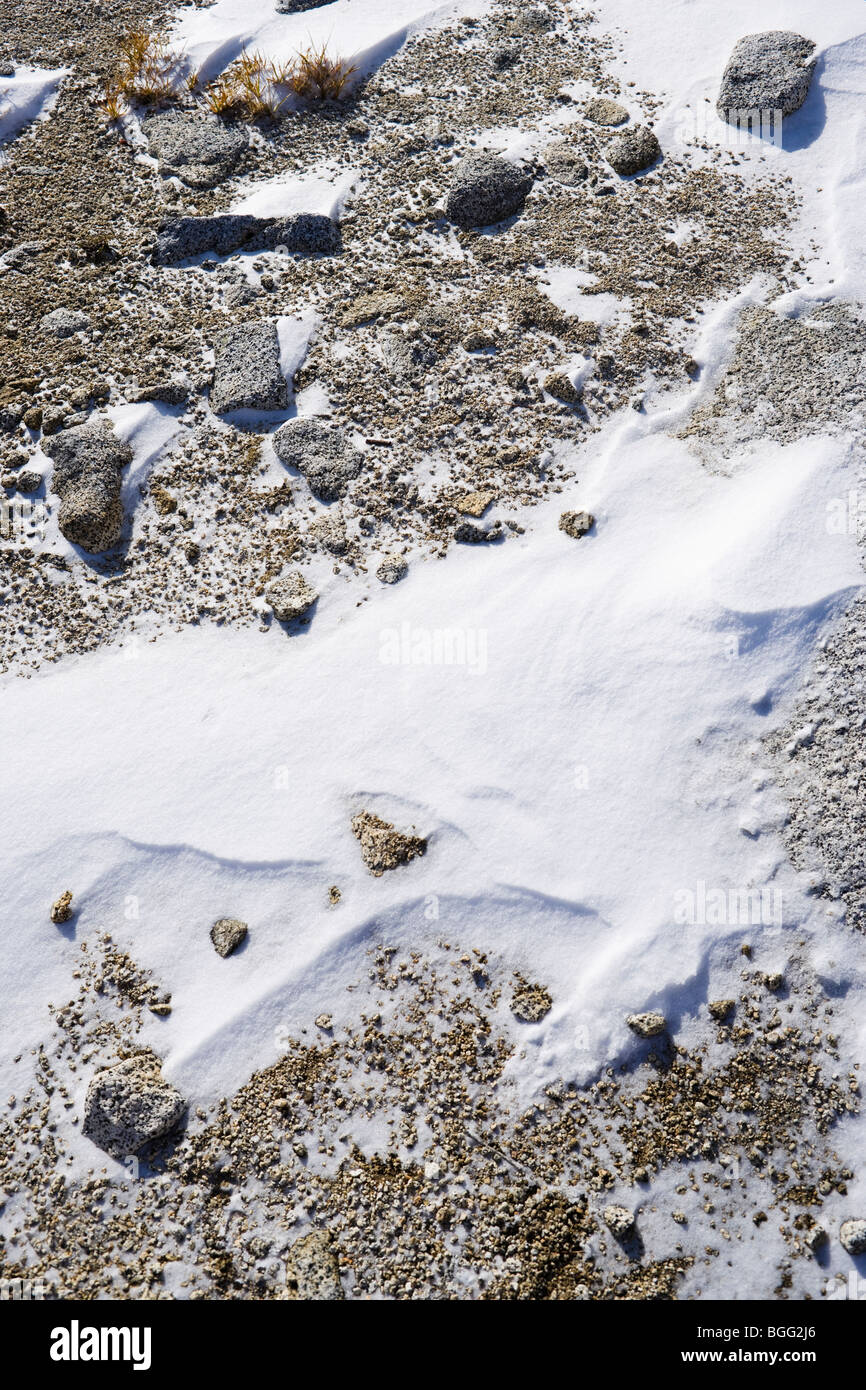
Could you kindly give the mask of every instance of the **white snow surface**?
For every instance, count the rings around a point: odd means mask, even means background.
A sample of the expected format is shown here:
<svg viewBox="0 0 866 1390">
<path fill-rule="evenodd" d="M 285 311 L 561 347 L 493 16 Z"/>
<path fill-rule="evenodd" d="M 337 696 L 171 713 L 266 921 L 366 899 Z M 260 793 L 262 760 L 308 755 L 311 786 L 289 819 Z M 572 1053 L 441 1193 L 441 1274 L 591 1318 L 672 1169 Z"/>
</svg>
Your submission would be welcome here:
<svg viewBox="0 0 866 1390">
<path fill-rule="evenodd" d="M 724 365 L 736 312 L 766 292 L 756 283 L 707 317 L 694 345 L 702 382 L 638 415 L 626 410 L 574 460 L 580 482 L 528 516 L 526 534 L 494 547 L 458 547 L 443 561 L 417 558 L 399 586 L 348 584 L 326 564 L 309 574 L 321 593 L 310 627 L 298 634 L 206 628 L 132 642 L 2 682 L 3 843 L 7 885 L 0 901 L 0 975 L 4 979 L 0 1091 L 15 1089 L 13 1054 L 40 1041 L 48 1003 L 68 1000 L 78 938 L 105 929 L 173 992 L 171 1017 L 148 1019 L 145 1034 L 192 1105 L 214 1101 L 278 1055 L 277 1029 L 306 1027 L 320 1010 L 349 1018 L 371 940 L 421 946 L 439 937 L 482 948 L 552 987 L 555 1008 L 540 1024 L 519 1028 L 524 1050 L 510 1065 L 515 1085 L 528 1091 L 560 1075 L 586 1080 L 633 1048 L 625 1014 L 660 1007 L 681 1043 L 696 1035 L 698 1007 L 713 996 L 714 971 L 735 959 L 744 928 L 678 923 L 674 904 L 685 890 L 776 888 L 783 904 L 781 922 L 755 929 L 782 966 L 791 936 L 810 936 L 821 972 L 834 983 L 838 1029 L 866 1055 L 862 955 L 790 866 L 780 836 L 782 810 L 762 762 L 760 736 L 787 716 L 821 637 L 864 582 L 855 540 L 823 526 L 828 500 L 846 496 L 855 464 L 850 440 L 816 434 L 787 447 L 761 440 L 723 475 L 710 473 L 673 433 Z M 860 2 L 797 0 L 765 7 L 758 22 L 750 0 L 597 0 L 598 25 L 622 36 L 621 75 L 666 97 L 657 128 L 664 150 L 682 146 L 694 114 L 708 140 L 725 138 L 712 109 L 720 75 L 735 40 L 757 28 L 795 28 L 815 39 L 821 54 L 807 105 L 786 124 L 785 148 L 748 147 L 756 173 L 781 160 L 805 201 L 799 237 L 818 241 L 813 290 L 778 306 L 792 313 L 811 297 L 864 297 L 863 205 L 866 41 Z M 340 0 L 318 12 L 279 17 L 269 0 L 220 0 L 208 10 L 183 12 L 174 33 L 209 78 L 249 46 L 286 58 L 312 36 L 369 67 L 394 51 L 409 30 L 455 9 L 413 0 Z M 430 838 L 428 855 L 378 880 L 365 871 L 349 820 L 363 806 Z M 173 412 L 152 406 L 114 412 L 116 426 L 137 448 L 130 488 L 175 434 Z M 248 945 L 228 962 L 214 955 L 207 929 L 221 915 L 249 922 Z M 270 181 L 234 206 L 271 215 L 294 209 L 297 186 Z M 598 527 L 577 544 L 557 529 L 565 507 L 591 509 Z M 302 316 L 280 330 L 287 372 L 316 325 Z M 50 901 L 69 886 L 79 912 L 71 930 L 50 926 Z M 315 173 L 316 210 L 336 210 L 346 190 Z M 851 1121 L 839 1142 L 856 1152 L 863 1128 Z M 74 1137 L 81 1163 L 111 1162 Z M 550 293 L 579 295 L 579 287 L 553 275 Z M 341 887 L 340 907 L 327 907 L 328 885 Z"/>
<path fill-rule="evenodd" d="M 47 69 L 19 66 L 11 77 L 0 77 L 0 147 L 12 140 L 30 123 L 47 115 L 61 81 L 67 73 L 67 69 Z M 0 152 L 1 159 L 5 152 Z"/>
</svg>

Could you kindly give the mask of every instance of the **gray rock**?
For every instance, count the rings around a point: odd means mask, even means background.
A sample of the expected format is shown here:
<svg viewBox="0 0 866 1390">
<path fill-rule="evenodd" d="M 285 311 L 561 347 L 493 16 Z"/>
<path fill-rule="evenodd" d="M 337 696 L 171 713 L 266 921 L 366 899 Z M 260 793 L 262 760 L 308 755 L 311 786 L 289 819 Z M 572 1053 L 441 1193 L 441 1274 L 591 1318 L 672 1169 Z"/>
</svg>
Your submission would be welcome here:
<svg viewBox="0 0 866 1390">
<path fill-rule="evenodd" d="M 7 484 L 4 479 L 4 486 L 14 486 L 21 494 L 32 494 L 38 491 L 42 483 L 42 475 L 36 471 L 24 470 L 12 476 Z"/>
<path fill-rule="evenodd" d="M 151 1055 L 140 1055 L 125 1060 L 99 1073 L 91 1080 L 85 1099 L 83 1133 L 102 1149 L 117 1159 L 136 1154 L 148 1143 L 167 1135 L 181 1121 L 187 1106 L 179 1092 L 162 1077 L 159 1060 Z"/>
<path fill-rule="evenodd" d="M 600 97 L 594 97 L 589 100 L 584 109 L 584 115 L 595 123 L 604 126 L 617 126 L 628 120 L 628 111 L 618 103 L 608 98 Z"/>
<path fill-rule="evenodd" d="M 334 501 L 343 496 L 350 482 L 361 473 L 364 455 L 347 440 L 341 430 L 332 428 L 313 418 L 291 420 L 279 429 L 274 437 L 274 448 L 282 464 L 296 469 L 304 475 L 314 495 L 323 501 Z"/>
<path fill-rule="evenodd" d="M 505 534 L 502 528 L 502 523 L 497 521 L 487 528 L 479 527 L 468 521 L 463 521 L 456 526 L 454 533 L 454 538 L 458 543 L 473 544 L 494 543 L 503 540 Z"/>
<path fill-rule="evenodd" d="M 590 531 L 595 524 L 595 517 L 587 511 L 566 511 L 561 514 L 558 528 L 574 539 L 579 539 Z"/>
<path fill-rule="evenodd" d="M 604 151 L 605 157 L 617 173 L 625 177 L 639 172 L 653 164 L 661 155 L 661 148 L 655 135 L 648 127 L 640 126 L 628 130 L 617 136 L 608 144 Z"/>
<path fill-rule="evenodd" d="M 569 146 L 564 142 L 557 142 L 549 147 L 545 153 L 545 164 L 548 171 L 558 182 L 566 186 L 578 186 L 588 178 L 588 168 L 579 151 Z"/>
<path fill-rule="evenodd" d="M 345 1296 L 342 1286 L 333 1240 L 329 1232 L 317 1230 L 294 1242 L 288 1253 L 286 1261 L 286 1299 L 310 1301 L 342 1301 Z"/>
<path fill-rule="evenodd" d="M 40 327 L 43 331 L 59 339 L 66 338 L 77 332 L 86 330 L 90 325 L 90 320 L 87 314 L 83 312 L 60 307 L 44 315 L 40 321 Z"/>
<path fill-rule="evenodd" d="M 281 369 L 279 343 L 275 323 L 233 325 L 221 333 L 215 346 L 214 383 L 211 392 L 211 407 L 216 414 L 224 414 L 242 410 L 263 411 L 284 410 L 288 404 L 288 385 Z"/>
<path fill-rule="evenodd" d="M 233 953 L 242 943 L 248 935 L 248 928 L 247 924 L 237 919 L 218 919 L 211 928 L 210 937 L 214 948 L 221 957 L 226 957 Z"/>
<path fill-rule="evenodd" d="M 611 1204 L 605 1208 L 603 1214 L 605 1223 L 617 1239 L 622 1239 L 628 1236 L 634 1228 L 634 1217 L 632 1212 L 623 1206 Z"/>
<path fill-rule="evenodd" d="M 251 249 L 259 250 L 283 248 L 293 255 L 334 255 L 341 249 L 341 239 L 338 225 L 325 214 L 299 213 L 282 219 L 261 219 L 262 229 L 254 235 Z"/>
<path fill-rule="evenodd" d="M 401 554 L 391 554 L 384 558 L 376 570 L 376 576 L 381 582 L 389 585 L 396 583 L 404 577 L 408 571 L 408 563 Z"/>
<path fill-rule="evenodd" d="M 273 582 L 265 592 L 265 599 L 279 621 L 286 622 L 299 618 L 317 601 L 318 593 L 308 583 L 298 569 L 290 571 L 288 575 Z"/>
<path fill-rule="evenodd" d="M 852 1255 L 860 1255 L 866 1253 L 866 1220 L 860 1219 L 849 1219 L 842 1223 L 840 1230 L 840 1241 L 846 1252 Z"/>
<path fill-rule="evenodd" d="M 775 30 L 748 35 L 737 41 L 723 75 L 717 102 L 717 109 L 722 118 L 736 124 L 741 113 L 780 110 L 787 116 L 802 107 L 808 93 L 815 62 L 811 57 L 815 46 L 812 41 L 794 32 Z"/>
<path fill-rule="evenodd" d="M 667 1026 L 666 1019 L 659 1011 L 649 1011 L 642 1013 L 627 1016 L 626 1021 L 629 1027 L 640 1037 L 646 1039 L 658 1036 L 664 1033 Z"/>
<path fill-rule="evenodd" d="M 277 12 L 283 14 L 293 14 L 323 7 L 334 2 L 334 0 L 276 0 L 275 7 Z"/>
<path fill-rule="evenodd" d="M 186 112 L 168 110 L 147 118 L 142 128 L 151 152 L 157 159 L 163 172 L 177 176 L 190 186 L 198 188 L 212 188 L 234 172 L 248 146 L 248 138 L 243 129 L 230 126 L 217 119 Z"/>
<path fill-rule="evenodd" d="M 61 532 L 68 540 L 90 553 L 103 551 L 119 541 L 122 529 L 121 480 L 122 469 L 133 459 L 130 447 L 116 436 L 110 422 L 102 420 L 63 430 L 42 443 L 42 450 L 53 462 L 52 488 L 61 500 L 58 521 Z"/>
<path fill-rule="evenodd" d="M 388 333 L 383 340 L 383 349 L 386 364 L 393 376 L 399 381 L 412 382 L 428 374 L 437 361 L 436 353 L 423 343 L 397 333 Z"/>
<path fill-rule="evenodd" d="M 489 225 L 500 221 L 521 210 L 533 183 L 531 176 L 499 156 L 488 154 L 467 156 L 458 166 L 445 205 L 447 218 L 462 228 Z"/>
<path fill-rule="evenodd" d="M 155 265 L 170 265 L 209 252 L 224 256 L 241 249 L 255 251 L 282 248 L 294 255 L 335 254 L 341 247 L 339 228 L 329 217 L 319 214 L 299 213 L 286 218 L 261 218 L 246 214 L 224 214 L 205 217 L 179 217 L 168 220 L 159 230 L 152 255 Z"/>
</svg>

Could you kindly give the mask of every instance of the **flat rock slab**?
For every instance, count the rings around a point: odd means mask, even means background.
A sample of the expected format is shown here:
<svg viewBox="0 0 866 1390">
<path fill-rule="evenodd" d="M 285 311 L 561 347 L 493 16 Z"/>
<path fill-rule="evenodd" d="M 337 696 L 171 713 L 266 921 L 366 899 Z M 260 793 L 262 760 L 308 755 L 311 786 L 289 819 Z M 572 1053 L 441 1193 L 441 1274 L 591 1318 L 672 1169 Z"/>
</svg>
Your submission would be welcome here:
<svg viewBox="0 0 866 1390">
<path fill-rule="evenodd" d="M 458 164 L 446 201 L 445 208 L 447 218 L 463 229 L 497 223 L 520 211 L 533 183 L 533 177 L 501 157 L 489 154 L 468 156 Z"/>
<path fill-rule="evenodd" d="M 333 255 L 341 249 L 340 229 L 332 219 L 322 214 L 300 213 L 284 218 L 261 218 L 246 214 L 225 214 L 206 217 L 179 217 L 166 221 L 158 232 L 152 256 L 155 265 L 169 265 L 210 252 L 223 256 L 242 249 L 252 251 L 284 249 L 288 253 L 298 255 Z"/>
<path fill-rule="evenodd" d="M 364 459 L 363 453 L 355 448 L 340 429 L 330 427 L 318 420 L 311 418 L 289 421 L 279 429 L 274 437 L 274 446 L 277 456 L 284 465 L 295 469 L 303 475 L 315 496 L 325 502 L 335 501 L 344 496 L 350 482 L 360 474 Z"/>
<path fill-rule="evenodd" d="M 585 117 L 597 124 L 609 127 L 620 125 L 628 120 L 629 111 L 618 103 L 608 98 L 600 97 L 594 97 L 587 102 L 584 108 Z"/>
<path fill-rule="evenodd" d="M 279 342 L 275 323 L 234 325 L 220 334 L 215 345 L 214 383 L 211 392 L 211 407 L 216 414 L 224 414 L 244 410 L 257 411 L 276 411 L 285 409 L 288 404 L 288 385 L 281 369 Z"/>
<path fill-rule="evenodd" d="M 624 177 L 638 173 L 653 164 L 661 155 L 661 148 L 655 135 L 648 127 L 640 126 L 626 131 L 612 139 L 605 149 L 605 157 L 617 173 Z"/>
<path fill-rule="evenodd" d="M 123 519 L 121 500 L 122 469 L 132 461 L 131 448 L 118 438 L 109 421 L 102 420 L 63 430 L 42 443 L 43 452 L 54 462 L 52 488 L 61 501 L 58 519 L 59 529 L 66 539 L 90 553 L 99 553 L 116 544 L 121 538 Z"/>
<path fill-rule="evenodd" d="M 314 1231 L 291 1244 L 286 1260 L 286 1299 L 308 1301 L 339 1301 L 345 1298 L 332 1236 L 327 1231 Z"/>
<path fill-rule="evenodd" d="M 785 115 L 793 113 L 801 107 L 808 93 L 814 67 L 814 42 L 792 31 L 768 31 L 745 36 L 736 43 L 723 75 L 716 106 L 721 118 L 735 124 L 744 112 L 780 111 Z"/>
<path fill-rule="evenodd" d="M 292 14 L 322 8 L 329 4 L 334 3 L 334 0 L 275 0 L 275 10 L 281 14 Z"/>
<path fill-rule="evenodd" d="M 187 1106 L 179 1092 L 162 1077 L 159 1060 L 150 1055 L 131 1057 L 97 1074 L 90 1082 L 85 1099 L 83 1133 L 102 1149 L 117 1159 L 138 1153 L 146 1144 L 167 1135 L 181 1121 Z"/>
<path fill-rule="evenodd" d="M 178 111 L 166 111 L 145 119 L 142 130 L 151 151 L 164 173 L 176 176 L 191 187 L 208 188 L 216 186 L 234 171 L 248 147 L 248 138 L 244 130 L 226 124 L 221 120 Z"/>
</svg>

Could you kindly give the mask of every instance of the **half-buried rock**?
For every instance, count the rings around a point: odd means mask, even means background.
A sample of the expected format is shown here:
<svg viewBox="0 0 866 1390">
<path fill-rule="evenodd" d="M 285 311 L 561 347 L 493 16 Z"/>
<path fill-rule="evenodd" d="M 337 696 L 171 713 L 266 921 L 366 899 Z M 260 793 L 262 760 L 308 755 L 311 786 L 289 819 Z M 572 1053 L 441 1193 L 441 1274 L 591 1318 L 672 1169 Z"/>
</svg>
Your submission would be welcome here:
<svg viewBox="0 0 866 1390">
<path fill-rule="evenodd" d="M 349 484 L 362 470 L 364 454 L 353 445 L 339 428 L 333 428 L 314 418 L 290 420 L 278 430 L 274 437 L 274 446 L 277 456 L 284 465 L 296 469 L 304 476 L 313 494 L 322 501 L 331 502 L 343 497 Z"/>
<path fill-rule="evenodd" d="M 724 72 L 717 101 L 717 109 L 720 116 L 730 124 L 738 124 L 745 118 L 780 110 L 784 116 L 790 114 L 802 107 L 808 93 L 814 67 L 814 42 L 797 33 L 789 31 L 766 31 L 742 37 L 735 46 Z"/>
<path fill-rule="evenodd" d="M 224 180 L 234 171 L 248 146 L 248 138 L 243 127 L 230 126 L 219 120 L 190 113 L 168 110 L 144 120 L 142 130 L 148 141 L 150 152 L 156 157 L 163 172 L 177 177 L 190 186 L 198 188 L 211 188 Z"/>
<path fill-rule="evenodd" d="M 263 218 L 247 214 L 226 213 L 212 216 L 187 216 L 168 219 L 158 232 L 152 256 L 156 265 L 170 265 L 209 252 L 224 257 L 237 250 L 258 251 L 282 249 L 294 255 L 332 255 L 340 250 L 341 242 L 339 227 L 331 218 L 321 214 L 299 213 L 283 218 Z"/>
<path fill-rule="evenodd" d="M 214 383 L 211 392 L 211 407 L 216 414 L 225 414 L 243 410 L 260 411 L 276 411 L 285 409 L 288 404 L 288 386 L 280 364 L 280 350 L 276 326 L 272 323 L 234 325 L 220 334 L 215 345 Z"/>
<path fill-rule="evenodd" d="M 265 592 L 265 599 L 279 621 L 288 622 L 300 617 L 317 601 L 318 593 L 309 584 L 298 569 L 273 582 Z"/>
<path fill-rule="evenodd" d="M 123 468 L 132 461 L 132 449 L 116 435 L 110 422 L 102 419 L 62 431 L 42 443 L 43 452 L 54 462 L 52 488 L 60 499 L 58 522 L 60 530 L 66 539 L 89 553 L 98 553 L 116 544 L 121 538 L 123 519 L 121 499 L 121 477 Z"/>
<path fill-rule="evenodd" d="M 613 138 L 605 149 L 604 153 L 607 160 L 619 175 L 625 177 L 633 175 L 652 165 L 661 155 L 661 148 L 655 135 L 648 127 L 640 126 L 628 130 Z"/>
<path fill-rule="evenodd" d="M 458 164 L 445 206 L 447 218 L 463 229 L 489 225 L 503 220 L 521 210 L 533 183 L 531 176 L 501 157 L 489 154 L 471 155 Z"/>
<path fill-rule="evenodd" d="M 210 935 L 213 946 L 219 955 L 225 958 L 234 952 L 241 945 L 248 935 L 248 927 L 246 923 L 236 919 L 220 919 L 213 924 Z"/>
<path fill-rule="evenodd" d="M 424 838 L 403 834 L 395 829 L 394 825 L 367 811 L 362 811 L 354 817 L 351 824 L 354 835 L 360 842 L 362 857 L 366 866 L 374 876 L 380 877 L 385 870 L 391 870 L 426 853 L 427 842 Z"/>
<path fill-rule="evenodd" d="M 345 1299 L 333 1238 L 328 1231 L 314 1231 L 293 1243 L 286 1258 L 286 1299 L 309 1301 L 339 1301 Z"/>
<path fill-rule="evenodd" d="M 136 1154 L 148 1143 L 166 1135 L 177 1126 L 186 1111 L 186 1104 L 179 1092 L 162 1077 L 159 1059 L 151 1054 L 142 1054 L 125 1060 L 97 1074 L 90 1083 L 85 1099 L 83 1133 L 102 1149 L 116 1158 Z"/>
</svg>

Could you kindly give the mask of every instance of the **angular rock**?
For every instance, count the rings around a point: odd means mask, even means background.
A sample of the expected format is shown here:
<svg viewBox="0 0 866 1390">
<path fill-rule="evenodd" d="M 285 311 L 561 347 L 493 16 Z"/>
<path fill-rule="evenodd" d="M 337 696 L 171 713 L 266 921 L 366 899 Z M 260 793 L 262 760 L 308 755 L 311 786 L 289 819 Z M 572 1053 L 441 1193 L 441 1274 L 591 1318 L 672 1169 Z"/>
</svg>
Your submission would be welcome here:
<svg viewBox="0 0 866 1390">
<path fill-rule="evenodd" d="M 379 877 L 385 870 L 391 870 L 424 854 L 427 848 L 427 840 L 420 837 L 405 835 L 395 829 L 394 825 L 369 812 L 363 811 L 354 816 L 351 825 L 353 833 L 360 843 L 363 861 L 373 875 Z"/>
<path fill-rule="evenodd" d="M 283 410 L 289 405 L 288 385 L 281 369 L 279 343 L 275 323 L 233 325 L 219 335 L 216 345 L 214 381 L 211 391 L 211 408 L 218 415 L 242 410 L 265 411 Z"/>
<path fill-rule="evenodd" d="M 455 527 L 454 538 L 456 542 L 466 544 L 480 544 L 501 542 L 504 538 L 505 534 L 500 521 L 496 521 L 490 526 L 486 528 L 477 526 L 470 522 L 465 521 L 460 523 Z"/>
<path fill-rule="evenodd" d="M 194 113 L 168 110 L 147 118 L 142 128 L 151 152 L 157 159 L 163 172 L 176 176 L 191 187 L 210 188 L 221 182 L 233 172 L 248 147 L 248 139 L 244 129 L 227 125 L 218 119 L 200 116 Z"/>
<path fill-rule="evenodd" d="M 639 126 L 628 130 L 617 136 L 608 144 L 604 151 L 605 157 L 617 173 L 624 177 L 635 174 L 652 165 L 661 155 L 661 149 L 655 134 L 647 127 Z"/>
<path fill-rule="evenodd" d="M 563 371 L 554 371 L 546 376 L 543 382 L 544 389 L 558 400 L 568 404 L 576 404 L 582 399 L 582 389 L 574 385 L 570 377 Z"/>
<path fill-rule="evenodd" d="M 98 553 L 116 544 L 120 539 L 122 530 L 121 471 L 132 460 L 132 449 L 116 436 L 110 423 L 104 420 L 96 423 L 91 422 L 62 431 L 42 443 L 43 452 L 54 462 L 52 488 L 61 500 L 58 522 L 61 533 L 70 541 L 90 553 Z"/>
<path fill-rule="evenodd" d="M 466 228 L 489 225 L 503 220 L 521 210 L 533 183 L 531 176 L 501 157 L 490 154 L 480 154 L 467 157 L 458 164 L 445 205 L 446 216 L 459 227 Z"/>
<path fill-rule="evenodd" d="M 602 97 L 594 97 L 589 100 L 584 108 L 584 116 L 597 124 L 609 127 L 619 125 L 628 120 L 629 111 L 618 103 L 608 98 Z"/>
<path fill-rule="evenodd" d="M 247 924 L 237 919 L 220 919 L 211 927 L 210 938 L 215 949 L 220 956 L 225 958 L 234 952 L 248 936 L 248 928 Z"/>
<path fill-rule="evenodd" d="M 288 622 L 300 617 L 317 601 L 318 593 L 308 583 L 299 570 L 293 570 L 288 575 L 273 582 L 265 592 L 265 599 L 279 621 Z"/>
<path fill-rule="evenodd" d="M 42 316 L 40 323 L 40 329 L 54 337 L 61 339 L 66 338 L 77 332 L 86 330 L 90 325 L 90 320 L 87 314 L 81 311 L 71 310 L 64 307 L 60 307 Z"/>
<path fill-rule="evenodd" d="M 860 1255 L 866 1253 L 866 1219 L 847 1219 L 840 1227 L 840 1241 L 846 1252 L 852 1255 Z"/>
<path fill-rule="evenodd" d="M 385 557 L 376 569 L 376 577 L 383 583 L 390 585 L 396 583 L 404 577 L 408 571 L 408 564 L 404 556 L 397 554 L 392 554 Z"/>
<path fill-rule="evenodd" d="M 138 1153 L 147 1143 L 167 1135 L 181 1121 L 187 1106 L 179 1092 L 162 1077 L 159 1059 L 147 1054 L 129 1058 L 96 1074 L 90 1083 L 85 1099 L 83 1133 L 106 1152 L 118 1159 Z"/>
<path fill-rule="evenodd" d="M 605 1223 L 617 1239 L 622 1239 L 628 1236 L 634 1227 L 634 1217 L 632 1212 L 623 1206 L 611 1204 L 605 1208 L 603 1214 Z"/>
<path fill-rule="evenodd" d="M 628 1025 L 639 1037 L 647 1039 L 661 1035 L 665 1031 L 667 1024 L 665 1017 L 655 1010 L 627 1016 L 626 1021 Z"/>
<path fill-rule="evenodd" d="M 807 96 L 814 68 L 814 42 L 795 32 L 776 30 L 747 35 L 737 42 L 723 74 L 717 101 L 717 111 L 722 118 L 736 125 L 742 113 L 780 111 L 785 115 L 791 114 L 802 106 Z"/>
<path fill-rule="evenodd" d="M 561 514 L 558 528 L 574 539 L 579 539 L 590 531 L 595 524 L 595 517 L 587 511 L 566 511 Z"/>
<path fill-rule="evenodd" d="M 274 446 L 277 456 L 285 466 L 294 468 L 304 475 L 314 495 L 323 501 L 334 501 L 343 496 L 350 482 L 361 473 L 364 455 L 349 442 L 340 429 L 332 428 L 313 418 L 290 420 L 278 430 L 274 437 Z"/>
<path fill-rule="evenodd" d="M 708 1010 L 711 1016 L 718 1021 L 723 1021 L 729 1017 L 734 1011 L 736 1004 L 735 999 L 721 999 L 708 1002 Z"/>
<path fill-rule="evenodd" d="M 53 904 L 50 913 L 50 920 L 56 925 L 60 925 L 64 924 L 70 920 L 73 914 L 72 907 L 72 891 L 66 890 L 61 895 Z"/>
<path fill-rule="evenodd" d="M 286 1299 L 310 1301 L 337 1301 L 345 1299 L 333 1239 L 328 1231 L 315 1231 L 295 1241 L 289 1250 L 286 1260 Z"/>
</svg>

